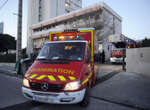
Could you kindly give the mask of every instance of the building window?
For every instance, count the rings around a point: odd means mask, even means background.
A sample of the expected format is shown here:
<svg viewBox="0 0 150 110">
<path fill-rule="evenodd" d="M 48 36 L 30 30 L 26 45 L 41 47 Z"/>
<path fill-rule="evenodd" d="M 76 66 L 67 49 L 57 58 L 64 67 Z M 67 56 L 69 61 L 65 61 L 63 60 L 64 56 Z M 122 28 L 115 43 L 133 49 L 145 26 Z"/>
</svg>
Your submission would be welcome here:
<svg viewBox="0 0 150 110">
<path fill-rule="evenodd" d="M 39 22 L 42 21 L 42 0 L 39 0 Z"/>
</svg>

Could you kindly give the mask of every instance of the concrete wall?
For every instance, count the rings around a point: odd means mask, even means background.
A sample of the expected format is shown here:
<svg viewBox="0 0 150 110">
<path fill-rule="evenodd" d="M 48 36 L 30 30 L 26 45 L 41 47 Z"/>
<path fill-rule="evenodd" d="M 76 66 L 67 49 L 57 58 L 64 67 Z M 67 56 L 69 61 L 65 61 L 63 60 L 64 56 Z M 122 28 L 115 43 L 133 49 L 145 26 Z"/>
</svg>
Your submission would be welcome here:
<svg viewBox="0 0 150 110">
<path fill-rule="evenodd" d="M 127 72 L 131 72 L 143 74 L 150 76 L 150 47 L 146 47 L 148 48 L 143 48 L 127 49 L 126 53 L 127 51 L 126 56 L 127 54 L 126 61 L 126 66 Z"/>
</svg>

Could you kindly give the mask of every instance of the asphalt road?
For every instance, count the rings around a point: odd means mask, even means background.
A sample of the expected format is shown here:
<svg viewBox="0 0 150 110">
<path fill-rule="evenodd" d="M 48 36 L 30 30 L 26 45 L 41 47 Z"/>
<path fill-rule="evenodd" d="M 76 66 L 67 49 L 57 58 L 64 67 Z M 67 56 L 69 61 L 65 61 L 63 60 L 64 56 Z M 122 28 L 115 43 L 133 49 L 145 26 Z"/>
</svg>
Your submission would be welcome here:
<svg viewBox="0 0 150 110">
<path fill-rule="evenodd" d="M 16 104 L 17 104 L 27 101 L 22 95 L 21 90 L 21 86 L 22 80 L 19 78 L 9 76 L 0 74 L 0 108 L 2 108 Z"/>
<path fill-rule="evenodd" d="M 81 107 L 77 104 L 71 105 L 59 105 L 51 104 L 35 103 L 26 99 L 22 96 L 21 90 L 21 86 L 22 80 L 19 78 L 14 77 L 0 74 L 0 110 L 42 110 L 40 109 L 47 110 L 51 110 L 49 109 L 56 110 L 76 110 L 82 110 L 84 109 L 89 110 L 93 109 L 91 110 L 137 110 L 133 107 L 129 107 L 112 101 L 105 99 L 102 98 L 104 97 L 100 97 L 99 94 L 104 95 L 99 91 L 101 91 L 100 86 L 100 85 L 104 83 L 101 83 L 99 84 L 90 91 L 92 91 L 91 93 L 90 102 L 89 106 L 85 108 Z M 112 78 L 108 79 L 111 80 L 111 79 Z M 114 75 L 113 77 L 115 77 Z M 95 93 L 96 91 L 96 95 Z"/>
</svg>

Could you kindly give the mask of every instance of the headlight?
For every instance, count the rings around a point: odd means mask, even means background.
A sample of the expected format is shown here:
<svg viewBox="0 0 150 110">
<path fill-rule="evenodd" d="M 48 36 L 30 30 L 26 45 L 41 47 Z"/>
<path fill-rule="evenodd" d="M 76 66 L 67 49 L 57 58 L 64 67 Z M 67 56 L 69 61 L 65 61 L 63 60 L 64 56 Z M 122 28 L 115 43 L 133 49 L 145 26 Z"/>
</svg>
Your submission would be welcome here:
<svg viewBox="0 0 150 110">
<path fill-rule="evenodd" d="M 30 87 L 29 82 L 30 81 L 24 78 L 23 81 L 23 85 L 27 87 Z"/>
<path fill-rule="evenodd" d="M 73 82 L 67 83 L 64 89 L 65 90 L 76 90 L 80 88 L 81 86 L 80 82 L 78 81 Z"/>
</svg>

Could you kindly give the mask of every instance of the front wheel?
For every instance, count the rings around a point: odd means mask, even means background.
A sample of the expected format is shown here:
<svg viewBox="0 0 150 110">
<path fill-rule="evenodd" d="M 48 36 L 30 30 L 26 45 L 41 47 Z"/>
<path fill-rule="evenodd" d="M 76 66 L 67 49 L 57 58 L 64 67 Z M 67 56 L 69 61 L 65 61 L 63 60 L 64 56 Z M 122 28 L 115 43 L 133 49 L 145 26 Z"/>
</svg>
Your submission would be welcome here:
<svg viewBox="0 0 150 110">
<path fill-rule="evenodd" d="M 83 100 L 79 103 L 81 107 L 87 107 L 89 105 L 90 99 L 90 89 L 91 88 L 87 87 L 85 93 Z"/>
</svg>

